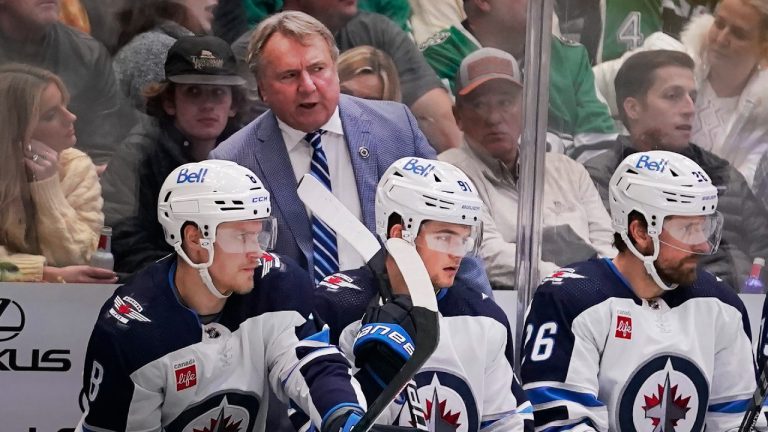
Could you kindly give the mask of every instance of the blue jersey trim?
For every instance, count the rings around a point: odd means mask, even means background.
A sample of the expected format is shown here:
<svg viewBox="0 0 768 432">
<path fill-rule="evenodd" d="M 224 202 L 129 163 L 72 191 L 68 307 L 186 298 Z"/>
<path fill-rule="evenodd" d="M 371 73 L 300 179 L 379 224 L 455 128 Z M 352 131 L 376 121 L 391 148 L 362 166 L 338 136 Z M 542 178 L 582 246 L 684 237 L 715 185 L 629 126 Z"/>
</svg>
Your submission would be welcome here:
<svg viewBox="0 0 768 432">
<path fill-rule="evenodd" d="M 601 407 L 606 406 L 594 396 L 590 394 L 552 387 L 538 387 L 525 391 L 529 399 L 532 404 L 537 405 L 562 400 L 574 402 L 587 407 Z"/>
<path fill-rule="evenodd" d="M 480 427 L 480 429 L 484 429 L 498 421 L 500 419 L 497 419 L 493 420 L 481 422 Z"/>
<path fill-rule="evenodd" d="M 448 292 L 448 288 L 442 288 L 436 293 L 436 297 L 438 301 L 439 301 L 446 296 Z"/>
<path fill-rule="evenodd" d="M 591 424 L 588 420 L 584 420 L 577 423 L 569 425 L 556 426 L 544 429 L 540 432 L 556 432 L 572 430 L 575 427 L 582 424 Z"/>
<path fill-rule="evenodd" d="M 708 412 L 713 412 L 731 414 L 735 414 L 742 413 L 746 412 L 748 406 L 751 399 L 744 399 L 735 401 L 713 404 L 708 407 Z"/>
<path fill-rule="evenodd" d="M 518 410 L 516 411 L 520 414 L 533 414 L 534 412 L 533 406 L 531 405 L 528 406 L 520 410 Z"/>
<path fill-rule="evenodd" d="M 602 258 L 603 263 L 604 262 L 617 278 L 619 278 L 623 285 L 634 295 L 635 294 L 630 283 L 616 267 L 610 258 Z"/>
<path fill-rule="evenodd" d="M 330 344 L 330 329 L 325 325 L 321 331 L 314 334 L 304 339 L 304 340 L 320 342 Z"/>
</svg>

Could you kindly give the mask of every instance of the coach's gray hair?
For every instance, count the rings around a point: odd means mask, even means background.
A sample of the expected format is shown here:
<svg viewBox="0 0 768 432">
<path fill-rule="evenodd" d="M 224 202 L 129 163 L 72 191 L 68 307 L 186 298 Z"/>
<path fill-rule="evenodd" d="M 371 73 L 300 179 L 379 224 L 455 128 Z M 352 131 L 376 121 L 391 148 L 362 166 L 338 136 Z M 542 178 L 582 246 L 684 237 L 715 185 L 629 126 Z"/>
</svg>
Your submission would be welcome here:
<svg viewBox="0 0 768 432">
<path fill-rule="evenodd" d="M 335 43 L 335 39 L 328 28 L 315 18 L 305 13 L 297 11 L 284 11 L 271 16 L 260 23 L 254 31 L 251 37 L 246 58 L 250 72 L 258 78 L 261 58 L 264 46 L 276 32 L 296 40 L 303 44 L 309 38 L 313 36 L 320 36 L 327 42 L 334 64 L 338 57 L 339 51 Z M 286 56 L 293 53 L 285 53 Z"/>
</svg>

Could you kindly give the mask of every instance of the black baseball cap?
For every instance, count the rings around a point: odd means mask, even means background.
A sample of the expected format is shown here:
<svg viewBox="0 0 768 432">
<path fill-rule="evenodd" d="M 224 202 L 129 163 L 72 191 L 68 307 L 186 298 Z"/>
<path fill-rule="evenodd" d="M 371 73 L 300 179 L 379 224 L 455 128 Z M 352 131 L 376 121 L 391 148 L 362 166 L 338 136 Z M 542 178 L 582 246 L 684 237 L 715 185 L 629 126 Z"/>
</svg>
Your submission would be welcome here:
<svg viewBox="0 0 768 432">
<path fill-rule="evenodd" d="M 179 38 L 171 47 L 168 52 L 165 64 L 165 74 L 167 81 L 180 84 L 244 85 L 246 81 L 237 74 L 236 59 L 229 45 L 223 40 L 214 36 L 185 36 Z"/>
</svg>

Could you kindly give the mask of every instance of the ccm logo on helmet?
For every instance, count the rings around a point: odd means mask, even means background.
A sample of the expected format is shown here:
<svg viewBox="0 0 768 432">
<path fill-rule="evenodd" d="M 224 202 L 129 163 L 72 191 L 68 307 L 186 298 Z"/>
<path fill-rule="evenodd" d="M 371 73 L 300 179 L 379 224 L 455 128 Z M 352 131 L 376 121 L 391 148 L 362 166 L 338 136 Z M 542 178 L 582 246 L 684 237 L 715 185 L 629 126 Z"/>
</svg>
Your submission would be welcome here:
<svg viewBox="0 0 768 432">
<path fill-rule="evenodd" d="M 252 198 L 252 203 L 257 203 L 261 202 L 268 201 L 268 198 L 263 196 L 260 196 Z"/>
<path fill-rule="evenodd" d="M 647 169 L 651 171 L 664 172 L 665 169 L 669 161 L 662 159 L 659 161 L 651 161 L 649 155 L 642 155 L 639 159 L 635 166 L 636 168 L 643 169 L 641 168 Z"/>
<path fill-rule="evenodd" d="M 431 164 L 423 165 L 418 164 L 419 159 L 413 158 L 408 161 L 402 168 L 407 171 L 411 171 L 416 174 L 425 177 L 434 170 L 435 166 Z"/>
<path fill-rule="evenodd" d="M 199 171 L 190 173 L 187 168 L 183 168 L 179 173 L 177 179 L 177 184 L 188 183 L 203 183 L 208 170 L 207 168 L 201 168 Z"/>
</svg>

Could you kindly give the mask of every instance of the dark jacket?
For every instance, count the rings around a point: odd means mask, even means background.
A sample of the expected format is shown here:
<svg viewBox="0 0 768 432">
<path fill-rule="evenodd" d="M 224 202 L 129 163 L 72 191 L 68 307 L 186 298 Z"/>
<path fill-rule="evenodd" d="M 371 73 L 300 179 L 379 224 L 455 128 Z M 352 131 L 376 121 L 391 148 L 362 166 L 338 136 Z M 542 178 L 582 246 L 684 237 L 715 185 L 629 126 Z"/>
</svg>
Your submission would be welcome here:
<svg viewBox="0 0 768 432">
<path fill-rule="evenodd" d="M 749 273 L 752 261 L 756 257 L 768 258 L 768 210 L 754 195 L 742 174 L 725 160 L 693 144 L 680 153 L 698 163 L 709 176 L 718 190 L 718 211 L 723 214 L 724 222 L 721 245 L 713 256 L 704 256 L 701 261 L 706 270 L 722 278 L 738 291 Z M 615 169 L 624 158 L 638 151 L 632 147 L 629 137 L 621 136 L 611 145 L 607 145 L 609 150 L 585 162 L 585 166 L 597 188 L 606 207 L 610 209 L 608 201 L 608 185 Z"/>
<path fill-rule="evenodd" d="M 33 65 L 49 70 L 60 76 L 70 94 L 69 108 L 78 118 L 75 124 L 77 136 L 76 148 L 85 152 L 98 164 L 106 163 L 111 155 L 135 121 L 134 113 L 124 104 L 118 91 L 111 59 L 103 45 L 89 36 L 60 23 L 55 23 L 47 30 L 41 50 L 30 53 L 25 47 L 30 43 L 20 42 L 7 38 L 0 32 L 0 64 L 15 62 Z"/>
<path fill-rule="evenodd" d="M 169 122 L 146 117 L 138 126 L 134 128 L 115 154 L 102 179 L 105 220 L 106 225 L 113 227 L 112 249 L 115 259 L 115 270 L 122 273 L 132 273 L 172 252 L 173 248 L 166 243 L 162 227 L 157 218 L 157 203 L 161 187 L 167 176 L 178 166 L 194 161 L 186 150 L 186 138 Z M 224 139 L 231 134 L 233 127 L 228 126 L 220 138 Z"/>
</svg>

